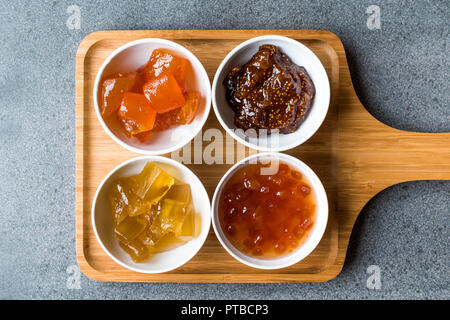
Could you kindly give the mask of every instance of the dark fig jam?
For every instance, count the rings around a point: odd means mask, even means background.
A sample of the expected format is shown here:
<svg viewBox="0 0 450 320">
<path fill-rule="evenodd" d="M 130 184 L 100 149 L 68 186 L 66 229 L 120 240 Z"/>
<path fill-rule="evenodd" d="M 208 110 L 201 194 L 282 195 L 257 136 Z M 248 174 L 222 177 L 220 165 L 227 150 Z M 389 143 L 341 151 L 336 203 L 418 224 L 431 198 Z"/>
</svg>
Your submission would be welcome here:
<svg viewBox="0 0 450 320">
<path fill-rule="evenodd" d="M 226 88 L 226 99 L 235 113 L 234 120 L 237 127 L 244 130 L 255 129 L 257 134 L 260 129 L 266 129 L 269 134 L 274 128 L 285 134 L 294 132 L 304 121 L 311 107 L 315 94 L 315 88 L 313 82 L 304 68 L 295 64 L 275 45 L 260 45 L 258 52 L 252 57 L 250 61 L 242 66 L 236 66 L 230 71 L 224 80 L 224 84 Z"/>
</svg>

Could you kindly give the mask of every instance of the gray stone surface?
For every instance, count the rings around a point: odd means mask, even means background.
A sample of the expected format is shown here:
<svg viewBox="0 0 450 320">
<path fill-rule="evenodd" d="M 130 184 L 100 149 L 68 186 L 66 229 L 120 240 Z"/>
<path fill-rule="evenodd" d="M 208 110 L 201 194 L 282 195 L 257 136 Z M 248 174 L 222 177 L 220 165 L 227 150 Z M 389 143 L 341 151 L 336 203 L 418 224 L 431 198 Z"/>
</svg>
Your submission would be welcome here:
<svg viewBox="0 0 450 320">
<path fill-rule="evenodd" d="M 380 193 L 364 208 L 356 224 L 343 271 L 337 278 L 326 283 L 308 284 L 164 284 L 100 283 L 82 276 L 79 290 L 67 289 L 68 267 L 76 264 L 74 207 L 75 193 L 74 63 L 77 46 L 86 35 L 94 31 L 108 29 L 247 29 L 257 28 L 326 29 L 333 31 L 341 38 L 347 51 L 354 83 L 361 100 L 368 110 L 380 120 L 396 128 L 430 132 L 450 132 L 449 77 L 449 1 L 256 1 L 251 4 L 244 1 L 84 1 L 14 1 L 0 0 L 0 204 L 0 298 L 41 299 L 89 298 L 96 299 L 182 299 L 186 298 L 267 299 L 416 298 L 449 298 L 449 244 L 450 182 L 440 181 L 406 183 L 392 187 Z M 381 270 L 382 289 L 372 291 L 366 287 L 368 265 L 378 265 Z M 366 9 L 371 3 L 381 7 L 381 30 L 368 30 Z M 69 5 L 78 5 L 81 10 L 81 30 L 69 30 L 65 23 L 69 16 L 66 10 Z"/>
</svg>

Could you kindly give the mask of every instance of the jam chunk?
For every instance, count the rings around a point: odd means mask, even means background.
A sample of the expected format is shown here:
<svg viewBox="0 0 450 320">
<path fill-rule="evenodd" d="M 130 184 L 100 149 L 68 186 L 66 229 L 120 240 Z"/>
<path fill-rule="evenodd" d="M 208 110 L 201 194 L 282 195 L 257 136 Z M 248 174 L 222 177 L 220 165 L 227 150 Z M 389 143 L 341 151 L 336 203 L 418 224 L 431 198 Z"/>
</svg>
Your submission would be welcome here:
<svg viewBox="0 0 450 320">
<path fill-rule="evenodd" d="M 195 230 L 195 215 L 194 210 L 192 205 L 191 190 L 189 184 L 178 184 L 173 186 L 165 196 L 164 200 L 172 200 L 178 202 L 182 207 L 182 214 L 181 218 L 177 223 L 180 225 L 173 229 L 176 236 L 189 237 L 193 237 Z M 186 238 L 183 239 L 186 240 Z"/>
<path fill-rule="evenodd" d="M 192 122 L 197 112 L 199 105 L 200 100 L 200 96 L 198 92 L 196 91 L 192 91 L 187 94 L 186 98 L 186 102 L 181 108 L 178 114 L 177 115 L 176 124 L 188 124 Z"/>
<path fill-rule="evenodd" d="M 165 242 L 174 242 L 168 238 L 174 236 L 183 241 L 187 241 L 193 239 L 195 230 L 194 213 L 191 201 L 190 185 L 181 184 L 179 185 L 174 185 L 164 197 L 155 207 L 155 218 L 143 237 L 144 243 L 153 247 L 162 245 L 159 243 L 164 239 Z"/>
<path fill-rule="evenodd" d="M 179 225 L 173 229 L 176 236 L 185 241 L 191 240 L 195 235 L 195 212 L 192 203 L 191 193 L 190 186 L 186 184 L 178 184 L 173 186 L 165 196 L 165 200 L 172 200 L 178 202 L 182 206 L 182 210 L 173 217 L 181 217 L 176 221 L 172 223 Z"/>
<path fill-rule="evenodd" d="M 116 227 L 114 231 L 116 236 L 122 243 L 127 244 L 134 240 L 146 229 L 148 225 L 148 221 L 142 216 L 132 217 L 128 216 L 120 223 Z"/>
<path fill-rule="evenodd" d="M 119 73 L 115 74 L 104 79 L 101 86 L 101 113 L 103 117 L 108 117 L 115 113 L 119 108 L 121 104 L 123 97 L 125 93 L 132 89 L 136 81 L 137 74 L 134 72 L 126 74 Z"/>
<path fill-rule="evenodd" d="M 174 126 L 179 125 L 190 124 L 194 119 L 199 107 L 200 101 L 200 94 L 196 91 L 192 91 L 194 92 L 189 92 L 186 96 L 186 100 L 185 104 L 181 107 L 164 113 L 157 114 L 154 128 L 152 129 L 155 131 L 160 131 L 165 130 Z"/>
<path fill-rule="evenodd" d="M 151 256 L 151 253 L 147 246 L 139 239 L 137 239 L 127 244 L 120 242 L 119 243 L 119 244 L 123 250 L 129 254 L 133 261 L 139 263 L 147 261 Z"/>
<path fill-rule="evenodd" d="M 151 130 L 147 131 L 141 132 L 135 135 L 136 139 L 137 137 L 140 142 L 145 142 L 150 138 L 151 134 Z M 155 121 L 156 123 L 156 120 Z"/>
<path fill-rule="evenodd" d="M 185 104 L 185 98 L 182 93 L 181 89 L 173 75 L 170 73 L 162 73 L 156 77 L 148 82 L 143 86 L 143 91 L 146 97 L 151 104 L 152 107 L 156 112 L 161 113 L 167 112 L 180 107 Z"/>
<path fill-rule="evenodd" d="M 183 202 L 171 199 L 163 199 L 159 204 L 159 208 L 158 219 L 157 223 L 161 226 L 161 228 L 165 233 L 170 232 L 178 233 L 181 229 L 185 217 L 187 212 L 186 211 L 187 207 Z"/>
<path fill-rule="evenodd" d="M 118 112 L 118 117 L 127 133 L 129 137 L 152 129 L 155 121 L 156 113 L 153 109 L 151 105 L 144 95 L 130 92 L 124 94 L 119 111 Z"/>
<path fill-rule="evenodd" d="M 186 210 L 185 216 L 181 228 L 179 228 L 175 234 L 178 238 L 184 241 L 188 241 L 193 239 L 196 235 L 197 234 L 196 223 L 195 221 L 196 217 L 194 209 L 191 203 L 187 205 Z"/>
<path fill-rule="evenodd" d="M 180 111 L 180 107 L 176 109 L 163 113 L 159 113 L 156 115 L 156 119 L 154 127 L 152 130 L 155 131 L 162 131 L 170 128 L 176 125 L 179 111 Z"/>
<path fill-rule="evenodd" d="M 144 73 L 148 81 L 164 73 L 172 73 L 180 87 L 184 88 L 187 70 L 190 62 L 186 59 L 178 56 L 166 49 L 155 49 L 152 54 L 147 64 L 144 69 Z"/>
<path fill-rule="evenodd" d="M 153 162 L 148 162 L 140 174 L 136 176 L 135 181 L 132 187 L 133 193 L 152 204 L 155 204 L 167 193 L 174 183 L 174 178 L 162 169 L 154 164 Z"/>
<path fill-rule="evenodd" d="M 111 190 L 109 194 L 109 201 L 112 213 L 113 219 L 115 225 L 119 224 L 122 221 L 128 216 L 136 216 L 147 212 L 151 210 L 151 204 L 146 202 L 131 191 L 131 187 L 134 180 L 134 176 L 129 178 L 122 178 L 116 181 L 113 185 Z"/>
<path fill-rule="evenodd" d="M 109 201 L 114 224 L 115 226 L 128 216 L 128 212 L 129 194 L 125 192 L 126 188 L 124 188 L 124 181 L 121 179 L 114 183 L 109 194 Z"/>
<path fill-rule="evenodd" d="M 167 193 L 165 197 L 165 199 L 169 199 L 181 202 L 184 206 L 188 205 L 190 203 L 191 199 L 191 190 L 189 185 L 187 184 L 174 184 Z"/>
</svg>

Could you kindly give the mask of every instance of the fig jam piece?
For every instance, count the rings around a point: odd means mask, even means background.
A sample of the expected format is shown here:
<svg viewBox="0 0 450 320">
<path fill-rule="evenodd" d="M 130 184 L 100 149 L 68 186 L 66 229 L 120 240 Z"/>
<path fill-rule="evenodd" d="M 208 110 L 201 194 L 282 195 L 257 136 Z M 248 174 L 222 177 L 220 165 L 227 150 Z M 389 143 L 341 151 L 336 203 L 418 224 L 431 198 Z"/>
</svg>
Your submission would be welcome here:
<svg viewBox="0 0 450 320">
<path fill-rule="evenodd" d="M 153 109 L 151 105 L 144 95 L 130 92 L 124 94 L 118 113 L 118 117 L 129 137 L 144 132 L 148 131 L 152 129 L 155 121 L 156 113 Z"/>
<path fill-rule="evenodd" d="M 133 72 L 133 73 L 124 74 L 120 73 L 115 74 L 104 79 L 102 83 L 101 98 L 101 113 L 103 117 L 108 117 L 114 113 L 118 110 L 120 106 L 125 92 L 128 92 L 135 85 L 137 73 Z"/>
<path fill-rule="evenodd" d="M 290 133 L 296 130 L 304 120 L 311 107 L 315 92 L 314 85 L 305 69 L 293 63 L 278 47 L 271 45 L 262 45 L 250 61 L 242 66 L 237 66 L 232 69 L 224 80 L 224 84 L 226 88 L 226 98 L 235 113 L 235 122 L 236 126 L 245 130 L 250 129 L 267 129 L 269 134 L 272 129 L 279 129 L 280 133 Z"/>
<path fill-rule="evenodd" d="M 151 104 L 152 108 L 157 111 L 155 112 L 162 113 L 167 112 L 180 107 L 184 105 L 186 102 L 180 87 L 174 77 L 171 73 L 161 73 L 160 75 L 154 78 L 148 82 L 144 85 L 143 90 L 145 96 Z"/>
</svg>

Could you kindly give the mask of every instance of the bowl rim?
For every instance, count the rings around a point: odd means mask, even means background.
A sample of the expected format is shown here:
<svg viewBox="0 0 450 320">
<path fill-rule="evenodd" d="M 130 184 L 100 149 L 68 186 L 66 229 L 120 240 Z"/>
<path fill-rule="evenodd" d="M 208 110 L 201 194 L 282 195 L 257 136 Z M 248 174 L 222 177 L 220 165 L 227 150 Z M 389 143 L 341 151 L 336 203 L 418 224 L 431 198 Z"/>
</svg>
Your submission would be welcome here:
<svg viewBox="0 0 450 320">
<path fill-rule="evenodd" d="M 275 35 L 264 35 L 251 38 L 239 44 L 228 53 L 222 61 L 217 69 L 213 80 L 211 96 L 213 108 L 217 118 L 224 129 L 237 141 L 248 147 L 265 152 L 276 152 L 285 151 L 296 147 L 302 144 L 312 137 L 318 130 L 321 126 L 329 110 L 331 95 L 331 89 L 328 75 L 321 61 L 313 51 L 300 42 L 287 36 Z M 326 94 L 327 104 L 317 121 L 316 128 L 307 133 L 304 138 L 285 146 L 267 147 L 269 146 L 256 145 L 245 140 L 238 135 L 226 124 L 221 115 L 217 103 L 216 94 L 219 76 L 224 72 L 224 67 L 235 54 L 243 48 L 255 42 L 262 41 L 265 40 L 278 40 L 287 42 L 301 48 L 306 51 L 311 55 L 313 60 L 316 60 L 318 66 L 323 73 L 327 83 L 326 87 L 327 91 L 320 94 Z M 298 129 L 296 131 L 290 134 L 295 133 Z"/>
<path fill-rule="evenodd" d="M 196 174 L 180 162 L 167 157 L 155 155 L 147 155 L 145 156 L 140 156 L 129 159 L 119 164 L 106 175 L 97 188 L 91 206 L 91 223 L 97 241 L 105 253 L 113 260 L 120 265 L 130 270 L 141 273 L 152 274 L 162 273 L 174 270 L 180 267 L 191 260 L 200 250 L 203 246 L 208 236 L 211 226 L 212 215 L 210 210 L 211 206 L 211 202 L 208 194 L 203 184 Z M 200 239 L 200 244 L 197 250 L 195 250 L 189 255 L 187 259 L 170 267 L 154 270 L 146 270 L 130 266 L 114 256 L 105 246 L 99 235 L 95 219 L 96 216 L 95 209 L 100 192 L 106 183 L 117 171 L 133 162 L 139 161 L 144 160 L 164 163 L 175 167 L 178 169 L 190 172 L 201 185 L 202 189 L 195 192 L 204 192 L 208 201 L 208 211 L 209 217 L 206 229 L 203 236 Z"/>
<path fill-rule="evenodd" d="M 213 228 L 217 238 L 228 253 L 237 260 L 246 265 L 257 269 L 272 270 L 285 268 L 293 265 L 299 262 L 308 256 L 317 246 L 323 237 L 328 221 L 329 211 L 328 198 L 324 187 L 321 181 L 314 171 L 305 163 L 299 159 L 283 153 L 272 152 L 256 153 L 239 161 L 228 170 L 223 176 L 217 185 L 211 203 L 211 215 Z M 271 266 L 258 264 L 242 258 L 234 252 L 224 240 L 222 236 L 223 231 L 219 233 L 220 225 L 220 221 L 216 222 L 216 217 L 218 220 L 218 210 L 216 210 L 220 196 L 219 191 L 237 169 L 242 165 L 251 160 L 258 158 L 272 158 L 277 157 L 280 161 L 287 160 L 291 166 L 291 162 L 295 163 L 295 168 L 301 171 L 303 175 L 306 171 L 318 184 L 313 185 L 313 182 L 309 181 L 316 195 L 316 199 L 320 196 L 326 200 L 322 203 L 317 202 L 317 215 L 319 214 L 319 205 L 324 213 L 319 222 L 319 216 L 316 216 L 316 226 L 317 230 L 312 238 L 312 231 L 305 240 L 299 247 L 289 254 L 273 259 L 261 259 L 247 255 L 241 252 L 242 256 L 255 261 L 265 261 L 270 260 L 274 261 L 284 259 L 279 264 Z M 229 239 L 226 240 L 233 246 Z M 238 251 L 240 250 L 234 247 L 234 250 Z M 288 260 L 287 260 L 288 257 L 294 257 Z"/>
<path fill-rule="evenodd" d="M 195 55 L 189 50 L 183 46 L 173 41 L 159 38 L 144 38 L 128 42 L 116 49 L 105 59 L 97 73 L 94 83 L 93 90 L 94 109 L 98 119 L 105 132 L 117 143 L 128 150 L 145 155 L 160 155 L 172 152 L 181 148 L 188 143 L 200 132 L 207 120 L 211 109 L 211 83 L 208 75 L 203 65 Z M 100 85 L 101 77 L 105 69 L 111 61 L 120 53 L 131 47 L 147 43 L 161 43 L 173 47 L 188 58 L 191 63 L 195 63 L 199 68 L 200 72 L 200 80 L 205 83 L 206 91 L 206 102 L 204 114 L 198 126 L 193 128 L 186 138 L 181 140 L 173 146 L 156 150 L 146 150 L 132 146 L 118 138 L 108 127 L 100 113 L 100 109 L 98 103 L 98 92 Z"/>
</svg>

